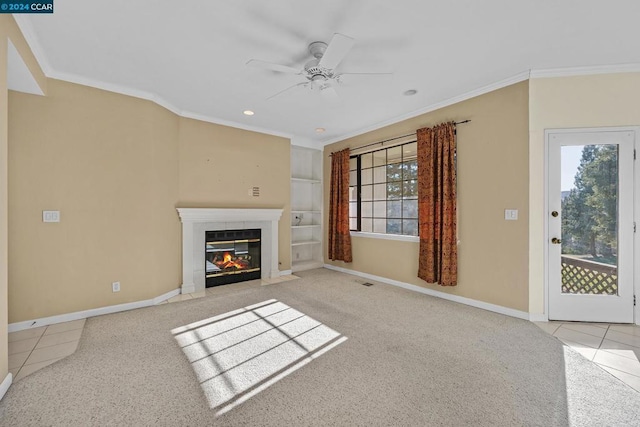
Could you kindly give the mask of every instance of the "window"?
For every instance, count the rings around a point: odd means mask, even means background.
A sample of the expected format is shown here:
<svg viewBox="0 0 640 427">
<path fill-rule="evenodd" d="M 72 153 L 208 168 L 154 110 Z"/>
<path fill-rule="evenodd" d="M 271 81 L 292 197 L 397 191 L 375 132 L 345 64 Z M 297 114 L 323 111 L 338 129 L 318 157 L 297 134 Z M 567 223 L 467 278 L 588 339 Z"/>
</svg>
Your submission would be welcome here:
<svg viewBox="0 0 640 427">
<path fill-rule="evenodd" d="M 417 167 L 417 142 L 412 142 L 353 156 L 350 165 L 350 227 L 352 231 L 356 231 L 414 236 L 418 235 Z"/>
</svg>

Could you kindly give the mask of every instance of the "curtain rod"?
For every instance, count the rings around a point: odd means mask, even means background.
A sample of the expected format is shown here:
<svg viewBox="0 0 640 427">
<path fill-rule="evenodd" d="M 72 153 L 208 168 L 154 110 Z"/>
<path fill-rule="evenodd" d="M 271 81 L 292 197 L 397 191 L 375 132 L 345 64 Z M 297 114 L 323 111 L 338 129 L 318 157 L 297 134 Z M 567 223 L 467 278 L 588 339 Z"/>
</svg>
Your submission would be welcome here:
<svg viewBox="0 0 640 427">
<path fill-rule="evenodd" d="M 415 135 L 417 133 L 412 133 L 410 134 L 404 135 L 380 141 L 368 144 L 353 148 L 350 150 L 354 151 L 371 146 L 378 144 L 379 144 L 383 145 L 384 143 L 393 141 L 399 139 L 404 138 Z M 456 125 L 463 124 L 471 122 L 471 121 L 472 120 L 469 119 L 458 122 L 454 122 L 453 124 Z"/>
</svg>

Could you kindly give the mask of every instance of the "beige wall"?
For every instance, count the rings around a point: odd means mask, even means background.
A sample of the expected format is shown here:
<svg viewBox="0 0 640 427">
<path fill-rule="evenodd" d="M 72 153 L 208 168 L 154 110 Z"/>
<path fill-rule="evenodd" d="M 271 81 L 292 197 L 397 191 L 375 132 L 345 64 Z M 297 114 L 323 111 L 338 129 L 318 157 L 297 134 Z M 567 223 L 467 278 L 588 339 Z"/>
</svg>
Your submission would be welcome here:
<svg viewBox="0 0 640 427">
<path fill-rule="evenodd" d="M 284 218 L 288 218 L 290 186 L 290 144 L 288 139 L 182 118 L 151 102 L 66 82 L 49 80 L 48 96 L 42 97 L 10 92 L 9 245 L 9 323 L 148 299 L 178 288 L 181 283 L 181 228 L 175 207 L 248 207 L 285 208 Z M 280 232 L 280 251 L 281 270 L 290 269 L 290 231 L 283 219 Z M 42 223 L 42 210 L 60 210 L 61 223 Z M 254 186 L 261 186 L 260 198 L 249 197 L 246 190 Z M 121 291 L 113 294 L 110 284 L 115 281 L 121 282 Z M 245 169 L 240 169 L 235 160 L 245 162 Z"/>
<path fill-rule="evenodd" d="M 184 118 L 180 118 L 180 150 L 179 207 L 240 208 L 273 208 L 284 209 L 279 225 L 279 258 L 281 271 L 291 269 L 290 228 L 290 141 L 287 139 Z M 248 195 L 248 189 L 260 186 L 260 197 L 255 197 Z"/>
<path fill-rule="evenodd" d="M 9 242 L 10 254 L 9 277 L 9 322 L 14 322 L 152 298 L 176 288 L 180 278 L 180 224 L 175 208 L 178 192 L 177 178 L 178 120 L 175 115 L 151 102 L 50 79 L 46 98 L 10 92 Z M 42 223 L 42 210 L 60 210 L 61 223 Z M 121 281 L 121 291 L 113 294 L 110 284 L 115 281 Z"/>
<path fill-rule="evenodd" d="M 544 182 L 545 148 L 544 129 L 623 126 L 640 126 L 640 73 L 620 73 L 616 74 L 534 79 L 530 80 L 530 122 L 529 189 L 530 229 L 529 233 L 530 273 L 529 280 L 530 284 L 529 309 L 530 313 L 543 313 L 545 288 L 544 277 L 544 256 L 545 234 L 544 226 L 545 210 Z"/>
<path fill-rule="evenodd" d="M 4 381 L 8 371 L 8 345 L 7 326 L 8 306 L 7 302 L 8 254 L 8 241 L 7 237 L 8 227 L 8 155 L 8 119 L 7 115 L 8 101 L 7 78 L 7 36 L 6 29 L 9 18 L 5 16 L 0 16 L 0 131 L 0 382 Z"/>
<path fill-rule="evenodd" d="M 8 175 L 8 100 L 7 77 L 7 39 L 10 39 L 25 62 L 30 72 L 44 93 L 46 89 L 46 80 L 34 57 L 11 15 L 0 15 L 0 22 L 0 152 L 0 383 L 4 380 L 8 373 L 8 338 L 7 334 L 8 316 Z"/>
<path fill-rule="evenodd" d="M 413 132 L 417 129 L 447 121 L 471 119 L 471 123 L 458 126 L 458 201 L 459 223 L 459 281 L 457 287 L 443 287 L 428 284 L 417 278 L 418 243 L 394 241 L 362 237 L 353 237 L 353 264 L 324 260 L 330 264 L 523 311 L 528 309 L 528 82 L 522 82 L 484 95 L 325 147 L 324 170 L 325 177 L 324 194 L 325 212 L 328 212 L 328 202 L 330 167 L 330 153 L 348 146 L 353 147 Z M 505 208 L 519 209 L 519 221 L 504 221 Z"/>
</svg>

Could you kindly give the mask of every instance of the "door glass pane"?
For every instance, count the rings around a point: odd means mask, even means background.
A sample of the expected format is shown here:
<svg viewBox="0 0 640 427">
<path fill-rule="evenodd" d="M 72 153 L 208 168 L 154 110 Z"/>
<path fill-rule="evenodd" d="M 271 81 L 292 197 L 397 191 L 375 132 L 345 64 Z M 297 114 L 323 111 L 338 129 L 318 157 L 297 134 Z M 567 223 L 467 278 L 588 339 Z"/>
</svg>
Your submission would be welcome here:
<svg viewBox="0 0 640 427">
<path fill-rule="evenodd" d="M 581 146 L 561 146 L 561 215 L 550 219 L 561 220 L 561 259 L 562 293 L 575 294 L 618 295 L 618 145 L 585 145 Z"/>
</svg>

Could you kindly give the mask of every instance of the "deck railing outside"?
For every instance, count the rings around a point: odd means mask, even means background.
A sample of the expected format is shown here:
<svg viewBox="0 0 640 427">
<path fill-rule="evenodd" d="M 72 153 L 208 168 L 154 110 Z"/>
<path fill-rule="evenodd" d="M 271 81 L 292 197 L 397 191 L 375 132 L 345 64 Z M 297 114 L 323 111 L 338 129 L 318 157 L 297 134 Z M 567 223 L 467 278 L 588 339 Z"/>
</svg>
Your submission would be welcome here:
<svg viewBox="0 0 640 427">
<path fill-rule="evenodd" d="M 618 289 L 617 266 L 587 260 L 565 255 L 561 255 L 562 275 L 562 293 L 585 294 L 600 294 L 617 295 Z"/>
</svg>

